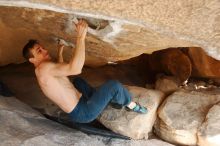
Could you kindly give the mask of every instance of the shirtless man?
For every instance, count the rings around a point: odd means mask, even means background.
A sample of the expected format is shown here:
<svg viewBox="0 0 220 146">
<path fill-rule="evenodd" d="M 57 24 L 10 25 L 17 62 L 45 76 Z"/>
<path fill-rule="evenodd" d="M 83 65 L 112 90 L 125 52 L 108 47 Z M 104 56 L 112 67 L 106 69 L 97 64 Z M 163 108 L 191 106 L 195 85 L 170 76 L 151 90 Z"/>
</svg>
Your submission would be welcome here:
<svg viewBox="0 0 220 146">
<path fill-rule="evenodd" d="M 134 102 L 131 101 L 131 97 L 129 93 L 119 82 L 112 80 L 108 81 L 97 89 L 95 89 L 92 87 L 81 78 L 77 78 L 72 82 L 68 78 L 68 76 L 73 75 L 77 75 L 81 73 L 84 64 L 85 58 L 85 40 L 87 32 L 88 24 L 84 20 L 80 20 L 76 25 L 77 36 L 75 53 L 74 51 L 71 58 L 68 63 L 63 62 L 62 56 L 62 52 L 63 46 L 59 49 L 58 57 L 58 62 L 53 62 L 47 50 L 35 40 L 31 40 L 24 46 L 23 51 L 23 56 L 30 62 L 35 66 L 35 73 L 40 87 L 45 95 L 51 100 L 59 106 L 62 110 L 70 115 L 72 121 L 81 123 L 85 123 L 93 121 L 104 109 L 108 104 L 110 102 L 118 105 L 125 106 L 132 111 L 140 113 L 147 113 L 147 109 Z"/>
</svg>

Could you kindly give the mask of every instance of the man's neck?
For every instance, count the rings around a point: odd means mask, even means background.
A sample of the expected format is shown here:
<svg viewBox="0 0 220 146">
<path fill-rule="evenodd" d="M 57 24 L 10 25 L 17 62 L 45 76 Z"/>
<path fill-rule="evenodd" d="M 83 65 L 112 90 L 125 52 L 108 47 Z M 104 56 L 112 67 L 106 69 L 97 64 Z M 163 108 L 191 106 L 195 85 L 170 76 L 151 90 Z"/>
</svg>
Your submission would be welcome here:
<svg viewBox="0 0 220 146">
<path fill-rule="evenodd" d="M 49 58 L 47 59 L 45 59 L 38 62 L 34 63 L 35 68 L 39 67 L 41 63 L 42 64 L 44 62 L 50 61 L 52 59 Z"/>
</svg>

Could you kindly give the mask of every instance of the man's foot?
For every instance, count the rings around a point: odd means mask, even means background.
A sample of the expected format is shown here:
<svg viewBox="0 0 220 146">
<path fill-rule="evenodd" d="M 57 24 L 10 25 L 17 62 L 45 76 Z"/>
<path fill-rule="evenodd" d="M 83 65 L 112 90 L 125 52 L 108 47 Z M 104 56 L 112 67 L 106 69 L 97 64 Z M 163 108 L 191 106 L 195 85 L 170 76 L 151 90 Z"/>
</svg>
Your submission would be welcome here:
<svg viewBox="0 0 220 146">
<path fill-rule="evenodd" d="M 148 112 L 147 108 L 144 108 L 146 107 L 139 105 L 137 102 L 135 106 L 133 109 L 131 109 L 127 107 L 127 108 L 129 111 L 133 111 L 138 113 L 145 114 Z"/>
</svg>

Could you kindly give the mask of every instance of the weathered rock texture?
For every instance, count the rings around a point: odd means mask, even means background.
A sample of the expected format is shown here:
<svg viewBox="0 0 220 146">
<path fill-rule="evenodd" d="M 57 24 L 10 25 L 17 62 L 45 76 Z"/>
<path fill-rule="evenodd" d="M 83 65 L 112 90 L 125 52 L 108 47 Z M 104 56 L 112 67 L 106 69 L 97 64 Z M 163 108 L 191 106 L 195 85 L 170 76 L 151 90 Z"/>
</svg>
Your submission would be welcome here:
<svg viewBox="0 0 220 146">
<path fill-rule="evenodd" d="M 196 47 L 192 47 L 190 48 L 186 48 L 183 50 L 189 58 L 192 65 L 192 71 L 191 75 L 195 77 L 212 78 L 220 78 L 220 69 L 219 71 L 220 65 L 220 61 L 213 58 L 207 55 L 201 48 Z"/>
<path fill-rule="evenodd" d="M 158 73 L 162 72 L 167 74 L 175 76 L 180 82 L 180 83 L 186 81 L 191 75 L 192 67 L 191 62 L 188 56 L 187 56 L 179 49 L 178 48 L 176 49 L 168 48 L 170 49 L 159 50 L 161 51 L 156 51 L 151 54 L 149 58 L 149 62 L 150 68 L 153 72 Z"/>
<path fill-rule="evenodd" d="M 200 146 L 219 146 L 220 144 L 220 129 L 219 125 L 220 121 L 220 104 L 216 104 L 218 105 L 214 105 L 209 111 L 206 117 L 205 121 L 202 125 L 199 130 L 198 137 L 198 142 Z"/>
<path fill-rule="evenodd" d="M 182 83 L 187 80 L 188 80 L 189 77 L 210 78 L 220 78 L 220 61 L 213 58 L 207 55 L 203 49 L 199 47 L 191 47 L 183 48 L 179 47 L 181 48 L 170 48 L 157 51 L 153 52 L 152 54 L 148 55 L 148 62 L 149 66 L 148 68 L 151 69 L 154 74 L 159 73 L 163 73 L 168 75 L 172 75 L 174 76 Z M 147 63 L 144 65 L 147 67 Z"/>
<path fill-rule="evenodd" d="M 167 98 L 159 108 L 159 115 L 158 113 L 159 118 L 155 125 L 155 133 L 163 139 L 172 143 L 180 144 L 185 145 L 195 145 L 198 143 L 197 138 L 198 130 L 202 125 L 209 110 L 213 105 L 220 101 L 220 97 L 219 90 L 207 91 L 203 92 L 193 91 L 181 90 L 174 93 Z M 207 132 L 208 132 L 209 128 L 206 130 L 204 125 L 202 129 Z M 213 123 L 215 128 L 219 128 L 219 126 Z M 210 130 L 215 133 L 219 130 Z"/>
<path fill-rule="evenodd" d="M 132 96 L 133 101 L 135 101 L 148 108 L 148 113 L 146 114 L 139 114 L 134 112 L 130 112 L 126 111 L 127 110 L 123 108 L 121 109 L 115 109 L 110 106 L 107 107 L 98 118 L 99 121 L 108 128 L 114 131 L 114 132 L 122 134 L 132 138 L 133 139 L 144 139 L 142 138 L 148 139 L 148 135 L 152 130 L 152 128 L 157 116 L 157 109 L 164 96 L 162 92 L 154 90 L 150 90 L 143 88 L 132 86 L 128 87 L 127 87 Z"/>
<path fill-rule="evenodd" d="M 63 38 L 68 42 L 72 42 L 74 29 L 71 23 L 72 17 L 83 17 L 90 21 L 91 29 L 87 38 L 86 64 L 94 66 L 104 64 L 110 61 L 116 61 L 134 57 L 142 53 L 149 53 L 156 50 L 172 47 L 200 46 L 211 55 L 219 60 L 220 40 L 219 33 L 220 17 L 219 10 L 220 6 L 220 2 L 215 0 L 206 1 L 204 0 L 175 1 L 163 0 L 156 1 L 152 0 L 142 0 L 138 1 L 134 0 L 129 1 L 125 0 L 118 1 L 114 0 L 107 0 L 103 1 L 97 0 L 69 0 L 65 1 L 47 0 L 0 0 L 0 29 L 1 33 L 0 46 L 1 56 L 0 64 L 2 65 L 14 62 L 19 62 L 23 61 L 21 54 L 21 49 L 26 41 L 30 38 L 34 38 L 39 39 L 54 55 L 56 51 L 54 38 Z M 66 57 L 70 56 L 70 49 L 66 49 Z M 15 6 L 13 7 L 5 7 L 7 6 Z M 92 28 L 98 28 L 96 30 Z M 107 22 L 102 20 L 110 21 Z"/>
</svg>

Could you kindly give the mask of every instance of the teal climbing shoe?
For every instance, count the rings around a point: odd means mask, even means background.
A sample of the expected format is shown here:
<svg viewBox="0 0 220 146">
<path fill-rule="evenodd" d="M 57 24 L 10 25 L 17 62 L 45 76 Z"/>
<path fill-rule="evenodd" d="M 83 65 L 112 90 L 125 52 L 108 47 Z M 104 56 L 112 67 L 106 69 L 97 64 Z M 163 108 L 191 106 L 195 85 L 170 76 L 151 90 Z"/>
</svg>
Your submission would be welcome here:
<svg viewBox="0 0 220 146">
<path fill-rule="evenodd" d="M 141 104 L 136 103 L 136 106 L 132 109 L 131 109 L 127 107 L 126 108 L 127 111 L 131 111 L 142 114 L 147 114 L 148 112 L 147 108 L 144 108 L 146 107 L 139 105 Z"/>
<path fill-rule="evenodd" d="M 138 113 L 145 114 L 148 112 L 147 108 L 144 107 L 136 103 L 136 106 L 132 109 L 133 111 Z"/>
</svg>

